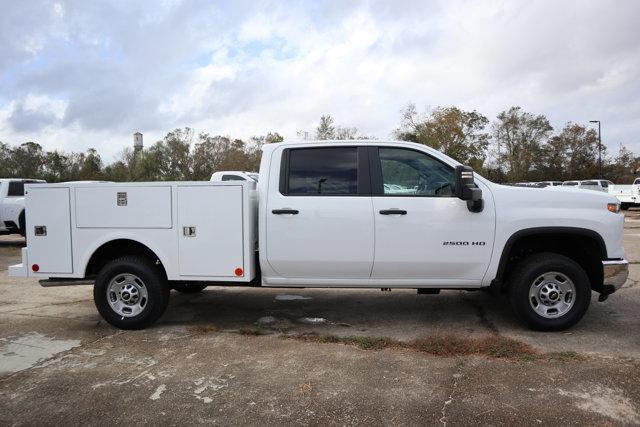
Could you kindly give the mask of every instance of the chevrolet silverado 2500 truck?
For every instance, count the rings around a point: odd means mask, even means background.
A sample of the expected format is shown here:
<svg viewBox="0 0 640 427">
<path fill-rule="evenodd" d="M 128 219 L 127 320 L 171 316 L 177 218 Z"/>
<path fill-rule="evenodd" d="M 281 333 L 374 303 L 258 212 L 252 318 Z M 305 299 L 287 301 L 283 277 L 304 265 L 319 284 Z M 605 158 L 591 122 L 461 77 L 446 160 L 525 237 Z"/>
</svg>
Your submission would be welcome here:
<svg viewBox="0 0 640 427">
<path fill-rule="evenodd" d="M 113 326 L 128 329 L 144 328 L 159 318 L 167 307 L 170 289 L 194 293 L 209 285 L 281 287 L 342 287 L 418 289 L 418 293 L 436 293 L 441 289 L 506 291 L 515 312 L 529 327 L 542 330 L 560 330 L 576 324 L 588 310 L 593 290 L 603 300 L 625 283 L 629 269 L 622 246 L 624 218 L 617 200 L 606 193 L 553 188 L 544 191 L 494 184 L 439 152 L 414 143 L 369 141 L 267 144 L 263 149 L 258 183 L 248 181 L 97 184 L 52 184 L 28 186 L 26 202 L 28 247 L 22 249 L 22 264 L 9 267 L 10 275 L 39 278 L 43 286 L 92 283 L 97 310 Z"/>
</svg>

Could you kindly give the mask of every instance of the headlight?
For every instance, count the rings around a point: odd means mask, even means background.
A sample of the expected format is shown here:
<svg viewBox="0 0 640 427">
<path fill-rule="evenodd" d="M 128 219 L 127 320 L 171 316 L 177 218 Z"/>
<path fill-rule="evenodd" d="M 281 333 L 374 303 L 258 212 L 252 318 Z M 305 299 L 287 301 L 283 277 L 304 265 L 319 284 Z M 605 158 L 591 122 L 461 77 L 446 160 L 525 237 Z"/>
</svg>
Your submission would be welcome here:
<svg viewBox="0 0 640 427">
<path fill-rule="evenodd" d="M 607 206 L 608 211 L 609 211 L 613 213 L 619 213 L 620 211 L 620 206 L 622 206 L 618 203 L 608 203 Z"/>
</svg>

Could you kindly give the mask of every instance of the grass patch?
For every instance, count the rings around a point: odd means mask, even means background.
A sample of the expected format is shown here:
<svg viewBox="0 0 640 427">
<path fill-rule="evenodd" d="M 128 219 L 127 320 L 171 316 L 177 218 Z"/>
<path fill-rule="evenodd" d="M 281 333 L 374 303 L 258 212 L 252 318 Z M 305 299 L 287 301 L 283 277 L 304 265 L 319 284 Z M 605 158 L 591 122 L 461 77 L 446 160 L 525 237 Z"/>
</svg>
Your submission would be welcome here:
<svg viewBox="0 0 640 427">
<path fill-rule="evenodd" d="M 243 328 L 242 327 L 239 331 L 240 335 L 257 336 L 268 335 L 269 331 L 267 329 L 257 326 L 259 327 Z"/>
<path fill-rule="evenodd" d="M 531 346 L 523 342 L 508 338 L 495 335 L 491 335 L 475 338 L 452 335 L 433 335 L 406 342 L 396 340 L 386 337 L 348 336 L 344 337 L 329 335 L 321 335 L 314 333 L 306 333 L 284 338 L 319 343 L 334 343 L 354 346 L 363 350 L 404 349 L 416 351 L 427 354 L 446 357 L 474 355 L 500 359 L 517 360 L 527 362 L 541 360 L 572 361 L 584 360 L 584 357 L 573 351 L 569 351 L 546 353 L 540 353 Z"/>
<path fill-rule="evenodd" d="M 219 327 L 212 325 L 195 325 L 187 328 L 190 333 L 197 334 L 206 334 L 211 332 L 215 332 L 219 331 Z"/>
</svg>

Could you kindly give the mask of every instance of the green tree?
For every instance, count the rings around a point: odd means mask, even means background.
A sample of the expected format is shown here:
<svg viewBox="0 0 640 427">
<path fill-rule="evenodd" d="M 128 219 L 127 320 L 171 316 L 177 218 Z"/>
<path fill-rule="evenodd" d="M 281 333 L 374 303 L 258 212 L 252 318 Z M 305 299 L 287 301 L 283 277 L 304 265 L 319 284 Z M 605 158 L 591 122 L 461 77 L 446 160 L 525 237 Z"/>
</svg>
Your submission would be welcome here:
<svg viewBox="0 0 640 427">
<path fill-rule="evenodd" d="M 335 132 L 334 119 L 328 114 L 321 116 L 320 120 L 320 124 L 318 126 L 316 130 L 316 140 L 328 140 L 335 139 Z"/>
<path fill-rule="evenodd" d="M 0 142 L 0 177 L 10 177 L 12 174 L 10 167 L 11 149 L 7 144 Z"/>
<path fill-rule="evenodd" d="M 599 173 L 598 160 L 598 141 L 597 132 L 593 129 L 588 129 L 582 125 L 568 122 L 557 137 L 562 140 L 568 151 L 568 161 L 565 167 L 569 179 L 588 179 L 598 177 Z M 606 150 L 603 145 L 602 157 L 606 156 Z"/>
<path fill-rule="evenodd" d="M 481 169 L 486 158 L 486 152 L 489 141 L 489 135 L 483 131 L 488 123 L 488 119 L 476 111 L 465 111 L 455 107 L 438 107 L 423 115 L 418 113 L 414 104 L 409 104 L 402 114 L 402 120 L 400 128 L 395 132 L 398 139 L 415 142 L 432 147 L 465 164 L 471 165 L 476 171 Z"/>
<path fill-rule="evenodd" d="M 501 167 L 506 167 L 506 176 L 509 181 L 519 181 L 528 180 L 536 163 L 536 159 L 540 154 L 542 149 L 541 145 L 546 141 L 553 129 L 545 115 L 534 115 L 524 111 L 519 107 L 512 107 L 508 110 L 500 113 L 493 125 L 493 136 L 498 146 L 498 163 Z"/>
<path fill-rule="evenodd" d="M 89 148 L 86 153 L 87 154 L 82 155 L 82 160 L 79 172 L 79 180 L 102 180 L 102 172 L 103 166 L 102 161 L 100 156 L 94 148 Z"/>
<path fill-rule="evenodd" d="M 37 178 L 44 176 L 44 153 L 41 146 L 34 142 L 26 142 L 11 151 L 9 164 L 10 166 L 10 172 L 14 177 Z"/>
</svg>

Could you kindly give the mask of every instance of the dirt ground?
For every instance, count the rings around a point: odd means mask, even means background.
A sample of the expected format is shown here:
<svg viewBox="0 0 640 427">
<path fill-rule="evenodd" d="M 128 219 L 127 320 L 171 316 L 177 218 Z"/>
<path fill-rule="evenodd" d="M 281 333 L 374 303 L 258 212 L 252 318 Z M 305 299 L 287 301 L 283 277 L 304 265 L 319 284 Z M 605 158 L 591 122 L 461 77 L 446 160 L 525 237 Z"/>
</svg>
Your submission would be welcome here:
<svg viewBox="0 0 640 427">
<path fill-rule="evenodd" d="M 23 242 L 19 237 L 0 236 L 0 425 L 71 424 L 103 425 L 145 423 L 154 424 L 425 424 L 464 425 L 475 423 L 498 425 L 583 424 L 627 425 L 640 423 L 640 235 L 640 211 L 626 214 L 625 248 L 632 265 L 630 279 L 622 290 L 600 304 L 594 295 L 589 312 L 576 327 L 562 333 L 538 333 L 527 330 L 516 321 L 505 301 L 482 292 L 445 291 L 438 295 L 418 295 L 412 291 L 209 288 L 197 296 L 172 293 L 170 306 L 161 321 L 147 331 L 119 332 L 101 320 L 94 307 L 91 287 L 41 288 L 35 280 L 8 278 L 7 266 L 18 261 Z"/>
</svg>

